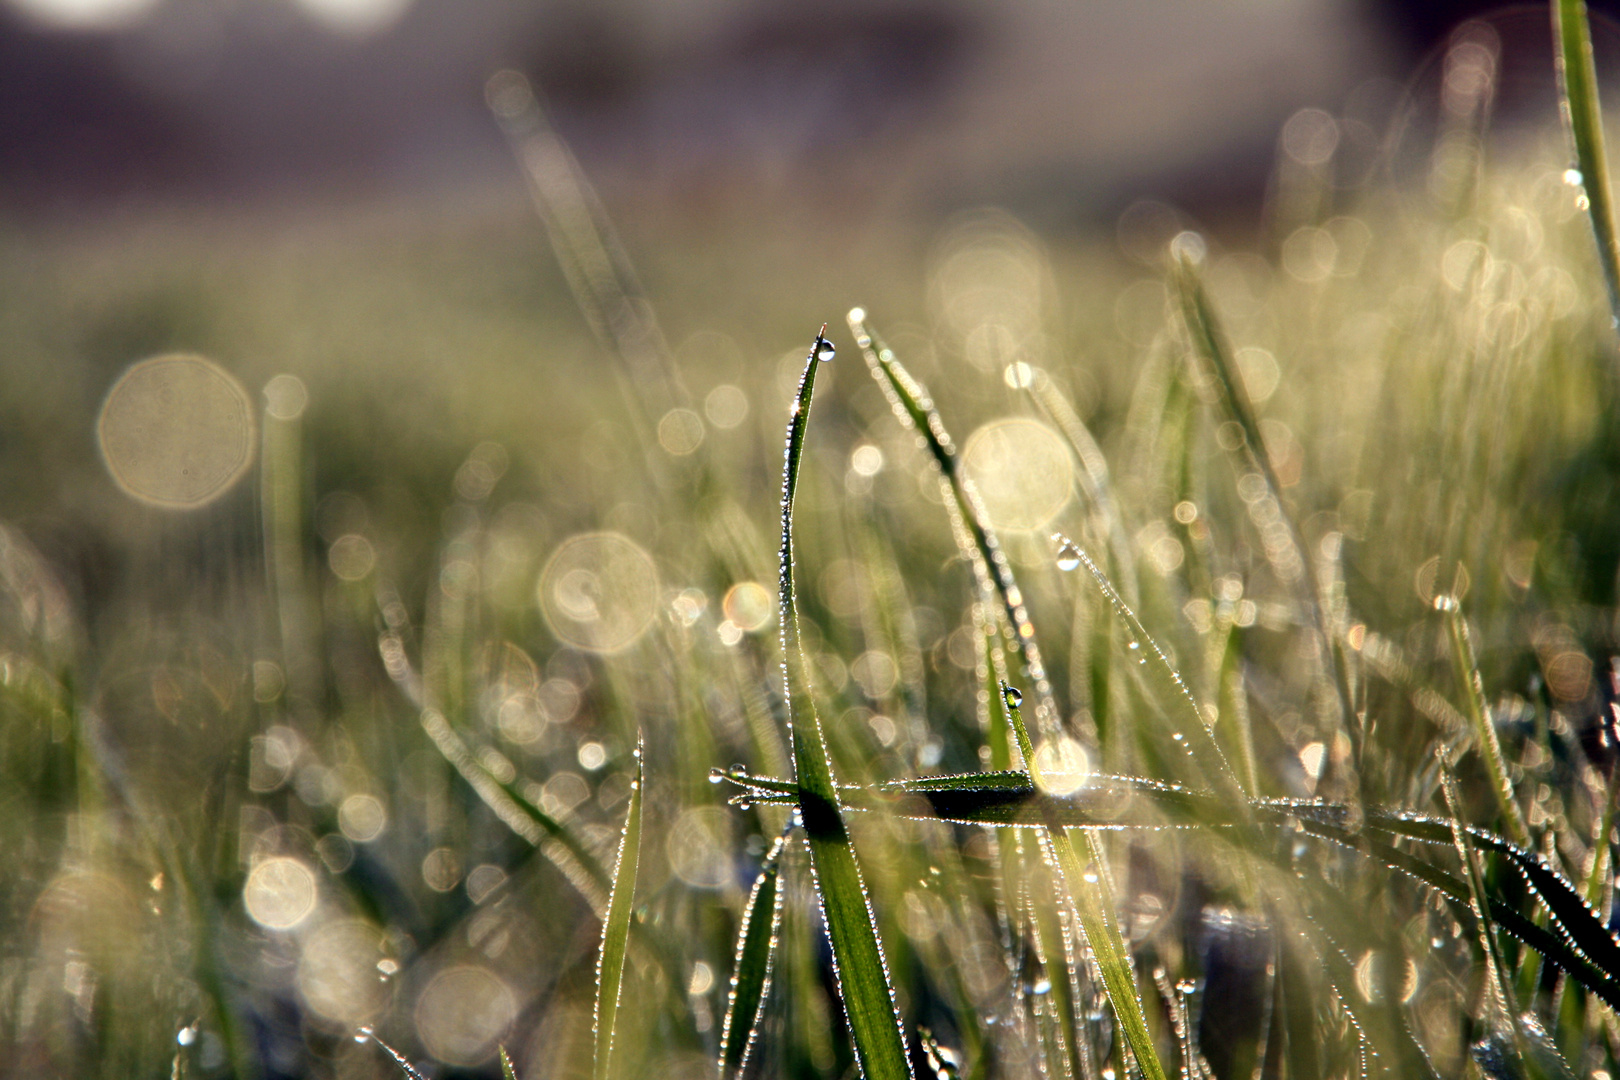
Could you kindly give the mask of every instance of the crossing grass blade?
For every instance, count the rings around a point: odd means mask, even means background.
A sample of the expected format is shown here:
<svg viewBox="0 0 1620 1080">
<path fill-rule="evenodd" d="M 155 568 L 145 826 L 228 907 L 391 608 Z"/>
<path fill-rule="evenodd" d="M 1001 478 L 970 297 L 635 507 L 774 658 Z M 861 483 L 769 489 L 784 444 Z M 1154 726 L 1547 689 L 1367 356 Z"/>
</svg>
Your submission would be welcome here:
<svg viewBox="0 0 1620 1080">
<path fill-rule="evenodd" d="M 1046 829 L 1047 841 L 1076 910 L 1087 943 L 1100 970 L 1110 1003 L 1126 1039 L 1146 1080 L 1165 1080 L 1166 1075 L 1145 1022 L 1131 954 L 1116 921 L 1114 903 L 1106 876 L 1106 858 L 1095 831 L 1084 831 L 1091 870 L 1084 868 L 1069 829 L 1055 823 Z M 1045 787 L 1028 731 L 1020 714 L 1021 694 L 1003 685 L 1002 694 L 1019 747 L 1024 756 L 1031 784 L 1038 790 Z"/>
<path fill-rule="evenodd" d="M 746 906 L 739 932 L 726 1015 L 723 1024 L 719 1059 L 721 1080 L 730 1080 L 743 1074 L 758 1034 L 770 988 L 779 931 L 782 899 L 779 881 L 781 863 L 789 833 L 782 833 L 767 854 Z"/>
<path fill-rule="evenodd" d="M 911 1080 L 912 1074 L 901 1021 L 868 894 L 842 814 L 821 724 L 811 693 L 806 660 L 802 649 L 794 589 L 792 513 L 816 373 L 821 362 L 832 358 L 833 347 L 819 332 L 810 351 L 792 410 L 785 448 L 779 581 L 779 619 L 784 657 L 784 695 L 788 708 L 799 814 L 810 852 L 813 875 L 831 948 L 839 994 L 848 1022 L 859 1068 L 866 1080 Z"/>
<path fill-rule="evenodd" d="M 623 983 L 640 850 L 644 778 L 642 752 L 639 746 L 636 755 L 636 775 L 631 784 L 629 803 L 619 849 L 618 862 L 604 920 L 597 970 L 597 992 L 594 1016 L 595 1046 L 593 1080 L 606 1080 L 611 1074 L 611 1059 Z"/>
<path fill-rule="evenodd" d="M 1587 7 L 1585 0 L 1554 0 L 1552 7 L 1561 110 L 1586 198 L 1586 210 L 1592 227 L 1614 321 L 1620 325 L 1620 238 L 1617 234 L 1615 212 L 1604 139 L 1603 124 Z"/>
</svg>

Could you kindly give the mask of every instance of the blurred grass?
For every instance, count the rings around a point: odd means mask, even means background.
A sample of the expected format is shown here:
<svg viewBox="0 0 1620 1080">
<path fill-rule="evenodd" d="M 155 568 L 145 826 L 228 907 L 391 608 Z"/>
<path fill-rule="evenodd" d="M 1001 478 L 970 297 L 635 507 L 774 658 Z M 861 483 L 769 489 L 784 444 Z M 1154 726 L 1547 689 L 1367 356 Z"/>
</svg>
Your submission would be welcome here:
<svg viewBox="0 0 1620 1080">
<path fill-rule="evenodd" d="M 367 1025 L 430 1076 L 500 1076 L 503 1044 L 520 1076 L 714 1076 L 718 1062 L 762 1076 L 849 1076 L 857 1063 L 802 845 L 783 847 L 743 942 L 750 889 L 796 801 L 772 577 L 781 444 L 809 329 L 859 300 L 888 331 L 892 355 L 929 387 L 1000 542 L 955 536 L 930 449 L 845 355 L 823 368 L 793 513 L 805 695 L 859 871 L 840 911 L 867 906 L 907 1042 L 888 1059 L 893 1075 L 1118 1077 L 1157 1056 L 1187 1077 L 1557 1073 L 1617 1075 L 1612 868 L 1620 502 L 1610 317 L 1591 232 L 1550 117 L 1546 134 L 1463 162 L 1436 149 L 1415 181 L 1336 190 L 1322 160 L 1278 162 L 1316 195 L 1257 253 L 1201 241 L 1197 286 L 1169 264 L 1171 230 L 1134 263 L 1112 236 L 1040 238 L 1002 211 L 964 216 L 935 237 L 837 223 L 784 249 L 712 227 L 656 247 L 627 236 L 660 333 L 686 397 L 657 400 L 614 355 L 640 339 L 590 336 L 537 222 L 490 203 L 424 217 L 385 207 L 348 226 L 112 218 L 71 235 L 11 232 L 0 259 L 8 380 L 0 392 L 0 480 L 10 495 L 0 551 L 0 1073 L 34 1076 L 385 1076 L 397 1067 L 355 1032 Z M 212 356 L 251 389 L 290 373 L 310 395 L 302 416 L 262 418 L 261 473 L 202 510 L 158 511 L 122 496 L 98 461 L 92 432 L 104 390 L 130 362 L 179 347 Z M 591 1029 L 604 907 L 621 973 L 611 1059 Z M 642 799 L 633 900 L 605 904 L 605 870 Z M 1018 758 L 1001 679 L 1053 704 Z M 1201 724 L 1236 771 L 1190 768 L 1175 734 L 1203 748 Z M 1117 592 L 1072 572 L 1057 531 L 1097 558 Z M 1052 867 L 1043 828 L 1086 827 L 1087 844 Z M 1141 1026 L 1124 1039 L 1106 993 L 1139 999 Z M 1042 638 L 1045 672 L 1027 667 L 1019 607 Z M 1104 898 L 1077 907 L 1061 882 L 1092 873 Z M 1480 116 L 1432 103 L 1456 135 Z M 1468 37 L 1454 63 L 1490 76 Z M 746 965 L 736 1018 L 727 999 L 734 963 Z M 973 564 L 1002 554 L 1005 579 Z"/>
</svg>

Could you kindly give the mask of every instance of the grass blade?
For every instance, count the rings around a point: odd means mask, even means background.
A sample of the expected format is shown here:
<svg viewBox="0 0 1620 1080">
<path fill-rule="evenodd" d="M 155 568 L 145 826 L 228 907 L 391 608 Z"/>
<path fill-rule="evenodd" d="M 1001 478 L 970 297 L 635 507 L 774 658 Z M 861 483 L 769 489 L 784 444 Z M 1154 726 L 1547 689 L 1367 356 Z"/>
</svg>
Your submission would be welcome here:
<svg viewBox="0 0 1620 1080">
<path fill-rule="evenodd" d="M 1107 576 L 1085 552 L 1071 541 L 1059 535 L 1055 537 L 1061 544 L 1064 555 L 1073 557 L 1079 565 L 1084 565 L 1130 634 L 1129 647 L 1141 666 L 1154 673 L 1165 693 L 1183 715 L 1182 730 L 1172 736 L 1209 782 L 1234 808 L 1247 807 L 1247 797 L 1232 768 L 1209 729 L 1190 687 L 1129 605 L 1124 601 Z"/>
<path fill-rule="evenodd" d="M 515 785 L 500 781 L 478 762 L 438 709 L 428 708 L 422 711 L 421 725 L 439 751 L 503 823 L 515 833 L 536 847 L 557 866 L 586 899 L 599 917 L 605 915 L 612 882 L 609 876 L 589 850 L 563 823 L 557 821 L 522 795 Z"/>
<path fill-rule="evenodd" d="M 785 832 L 775 842 L 767 854 L 744 911 L 731 980 L 727 1012 L 723 1024 L 719 1059 L 721 1080 L 742 1076 L 759 1030 L 770 988 L 781 915 L 780 866 L 788 837 Z"/>
<path fill-rule="evenodd" d="M 792 511 L 816 373 L 821 361 L 832 359 L 833 347 L 819 332 L 811 348 L 789 422 L 785 451 L 779 584 L 780 624 L 784 657 L 784 696 L 787 701 L 800 816 L 806 834 L 817 891 L 832 952 L 839 991 L 862 1075 L 868 1080 L 910 1080 L 912 1075 L 894 993 L 869 899 L 843 818 L 819 717 L 809 691 L 807 664 L 801 647 L 793 575 Z"/>
<path fill-rule="evenodd" d="M 1094 831 L 1083 832 L 1093 870 L 1084 870 L 1069 830 L 1058 823 L 1046 830 L 1051 851 L 1066 883 L 1087 942 L 1103 978 L 1106 992 L 1125 1038 L 1147 1080 L 1164 1080 L 1166 1075 L 1145 1022 L 1131 955 L 1115 918 L 1115 906 L 1105 874 L 1106 857 Z M 1035 756 L 1034 747 L 1020 713 L 1021 693 L 1004 685 L 1002 692 L 1014 731 L 1029 770 L 1029 779 L 1037 790 L 1045 787 Z"/>
<path fill-rule="evenodd" d="M 1357 770 L 1361 767 L 1363 734 L 1360 719 L 1353 709 L 1348 672 L 1340 643 L 1329 627 L 1319 576 L 1301 530 L 1283 499 L 1281 486 L 1252 405 L 1200 277 L 1194 256 L 1185 248 L 1178 253 L 1174 269 L 1183 318 L 1194 351 L 1213 377 L 1224 411 L 1243 430 L 1244 444 L 1240 451 L 1263 479 L 1291 540 L 1299 564 L 1296 579 L 1303 582 L 1309 608 L 1338 700 L 1343 723 L 1350 738 Z"/>
<path fill-rule="evenodd" d="M 1022 652 L 1037 695 L 1036 722 L 1043 735 L 1049 737 L 1061 733 L 1060 715 L 1051 691 L 1031 621 L 1010 563 L 999 543 L 977 490 L 960 468 L 954 444 L 925 387 L 906 370 L 885 343 L 867 326 L 864 308 L 851 309 L 847 319 L 869 369 L 902 422 L 923 437 L 945 483 L 958 541 L 985 587 L 996 593 L 1008 625 L 1012 628 L 1015 647 Z"/>
<path fill-rule="evenodd" d="M 1586 2 L 1582 0 L 1554 0 L 1552 7 L 1561 108 L 1585 194 L 1586 207 L 1606 285 L 1613 320 L 1620 325 L 1620 239 L 1616 233 L 1616 221 L 1603 133 L 1603 123 Z"/>
<path fill-rule="evenodd" d="M 641 749 L 638 745 L 636 776 L 632 782 L 629 803 L 603 929 L 597 969 L 597 993 L 594 1017 L 595 1050 L 593 1080 L 606 1080 L 610 1076 L 611 1057 L 622 989 L 640 850 L 644 773 Z"/>
<path fill-rule="evenodd" d="M 509 1055 L 504 1045 L 499 1048 L 499 1056 L 502 1068 L 503 1080 L 517 1080 L 516 1072 Z"/>
<path fill-rule="evenodd" d="M 1099 520 L 1101 533 L 1106 536 L 1114 577 L 1120 582 L 1130 603 L 1137 604 L 1135 563 L 1122 517 L 1115 502 L 1107 460 L 1090 430 L 1047 372 L 1039 368 L 1033 368 L 1026 389 L 1039 410 L 1062 435 L 1080 467 L 1077 474 L 1093 513 Z"/>
<path fill-rule="evenodd" d="M 1446 621 L 1452 647 L 1452 655 L 1458 681 L 1462 685 L 1466 713 L 1486 762 L 1494 793 L 1511 839 L 1521 847 L 1529 848 L 1532 842 L 1516 797 L 1490 714 L 1473 646 L 1458 600 L 1446 594 L 1436 598 L 1434 605 Z"/>
</svg>

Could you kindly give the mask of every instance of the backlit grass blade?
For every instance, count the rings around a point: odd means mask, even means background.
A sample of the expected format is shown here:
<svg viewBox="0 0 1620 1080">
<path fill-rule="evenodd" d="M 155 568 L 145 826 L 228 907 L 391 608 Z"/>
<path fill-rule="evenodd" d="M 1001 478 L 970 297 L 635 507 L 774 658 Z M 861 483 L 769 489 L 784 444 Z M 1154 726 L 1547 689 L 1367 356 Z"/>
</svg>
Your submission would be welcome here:
<svg viewBox="0 0 1620 1080">
<path fill-rule="evenodd" d="M 503 1080 L 517 1080 L 515 1069 L 505 1046 L 501 1046 L 499 1050 L 499 1056 L 502 1068 Z"/>
<path fill-rule="evenodd" d="M 408 1059 L 398 1050 L 380 1037 L 370 1027 L 364 1027 L 359 1030 L 357 1040 L 363 1042 L 368 1041 L 373 1042 L 390 1057 L 406 1076 L 410 1080 L 425 1080 L 421 1072 L 413 1067 Z M 504 1060 L 504 1048 L 502 1054 Z"/>
<path fill-rule="evenodd" d="M 1136 570 L 1129 539 L 1115 499 L 1107 461 L 1095 437 L 1054 381 L 1043 369 L 1033 368 L 1026 388 L 1040 412 L 1063 436 L 1080 467 L 1077 474 L 1093 513 L 1100 519 L 1112 564 L 1112 571 L 1131 603 L 1136 603 Z"/>
<path fill-rule="evenodd" d="M 1244 444 L 1240 451 L 1263 478 L 1300 562 L 1298 573 L 1305 586 L 1307 604 L 1313 620 L 1352 748 L 1355 762 L 1361 762 L 1363 735 L 1359 718 L 1353 710 L 1349 679 L 1340 642 L 1329 627 L 1319 576 L 1300 529 L 1283 499 L 1281 486 L 1255 412 L 1199 274 L 1196 260 L 1184 249 L 1177 256 L 1174 268 L 1183 319 L 1195 354 L 1212 376 L 1222 405 L 1230 420 L 1242 428 Z"/>
<path fill-rule="evenodd" d="M 1116 921 L 1114 901 L 1105 874 L 1106 858 L 1095 832 L 1083 832 L 1091 869 L 1085 869 L 1069 830 L 1058 823 L 1046 829 L 1048 842 L 1103 980 L 1106 991 L 1123 1035 L 1147 1080 L 1164 1080 L 1166 1075 L 1145 1022 L 1131 954 Z M 1030 781 L 1038 789 L 1045 789 L 1044 779 L 1035 758 L 1034 747 L 1020 713 L 1021 693 L 1005 686 L 1002 691 L 1013 729 L 1029 770 Z"/>
<path fill-rule="evenodd" d="M 537 848 L 556 865 L 589 902 L 599 917 L 605 914 L 612 880 L 598 861 L 567 826 L 551 817 L 521 794 L 515 785 L 499 780 L 477 760 L 446 720 L 436 709 L 429 708 L 422 711 L 421 725 L 441 754 L 507 827 Z"/>
<path fill-rule="evenodd" d="M 1012 628 L 1015 647 L 1022 652 L 1037 695 L 1036 721 L 1044 737 L 1059 734 L 1061 725 L 1031 621 L 1009 560 L 1002 550 L 980 496 L 969 478 L 962 473 L 953 441 L 926 388 L 907 371 L 884 342 L 867 326 L 865 309 L 855 308 L 848 313 L 848 322 L 869 368 L 901 422 L 922 436 L 944 482 L 954 520 L 969 538 L 966 553 L 987 587 L 995 591 L 1008 624 Z"/>
<path fill-rule="evenodd" d="M 1235 808 L 1246 807 L 1247 798 L 1231 766 L 1210 732 L 1198 703 L 1186 681 L 1151 635 L 1135 612 L 1122 598 L 1109 579 L 1084 550 L 1059 535 L 1064 554 L 1086 568 L 1130 634 L 1129 650 L 1143 668 L 1152 673 L 1168 701 L 1165 709 L 1174 709 L 1181 718 L 1181 730 L 1173 736 L 1181 748 L 1191 757 L 1206 780 Z"/>
<path fill-rule="evenodd" d="M 1093 776 L 1084 789 L 1060 798 L 1041 793 L 1023 772 L 1008 771 L 933 777 L 878 785 L 876 806 L 906 815 L 905 802 L 896 811 L 893 795 L 917 796 L 927 808 L 926 817 L 973 825 L 1098 829 L 1158 829 L 1169 825 L 1205 830 L 1249 857 L 1272 859 L 1268 846 L 1245 838 L 1239 817 L 1214 794 L 1132 777 Z M 1523 916 L 1514 902 L 1490 894 L 1483 898 L 1492 921 L 1614 1007 L 1620 1008 L 1620 944 L 1578 888 L 1536 855 L 1481 829 L 1465 827 L 1469 843 L 1507 858 L 1547 911 L 1549 928 Z M 1450 819 L 1373 809 L 1358 814 L 1345 805 L 1293 800 L 1256 800 L 1249 808 L 1254 823 L 1268 828 L 1298 828 L 1307 835 L 1347 847 L 1437 890 L 1463 922 L 1473 922 L 1469 883 L 1395 845 L 1398 839 L 1450 847 L 1455 840 Z M 842 803 L 856 810 L 867 808 L 865 791 L 845 788 L 841 793 Z M 790 797 L 764 788 L 750 788 L 747 798 L 760 802 Z"/>
<path fill-rule="evenodd" d="M 629 804 L 618 853 L 618 862 L 604 920 L 597 969 L 597 991 L 594 1016 L 594 1057 L 593 1080 L 606 1080 L 611 1074 L 611 1056 L 618 1022 L 640 850 L 644 777 L 642 751 L 639 745 L 636 754 L 636 773 L 631 785 Z"/>
<path fill-rule="evenodd" d="M 1585 0 L 1554 0 L 1552 5 L 1561 111 L 1570 139 L 1605 280 L 1613 319 L 1620 325 L 1620 239 L 1617 235 L 1615 212 L 1604 139 L 1603 123 L 1587 9 Z"/>
<path fill-rule="evenodd" d="M 723 1024 L 719 1059 L 721 1080 L 742 1076 L 757 1037 L 769 992 L 779 932 L 782 895 L 779 886 L 780 865 L 789 835 L 785 832 L 775 842 L 767 854 L 746 906 L 739 931 L 726 1015 Z"/>
<path fill-rule="evenodd" d="M 894 994 L 869 899 L 843 818 L 820 720 L 812 697 L 806 659 L 802 650 L 794 589 L 792 510 L 818 364 L 833 357 L 833 347 L 819 332 L 810 351 L 792 410 L 785 447 L 779 582 L 779 619 L 784 657 L 784 694 L 788 709 L 800 818 L 806 834 L 817 891 L 834 960 L 836 978 L 861 1073 L 868 1080 L 910 1080 L 912 1074 Z"/>
<path fill-rule="evenodd" d="M 1451 641 L 1453 661 L 1458 681 L 1462 686 L 1465 710 L 1486 765 L 1498 806 L 1506 822 L 1508 835 L 1518 845 L 1529 849 L 1532 842 L 1516 797 L 1490 714 L 1470 635 L 1457 599 L 1449 595 L 1436 598 L 1435 607 L 1445 620 Z"/>
</svg>

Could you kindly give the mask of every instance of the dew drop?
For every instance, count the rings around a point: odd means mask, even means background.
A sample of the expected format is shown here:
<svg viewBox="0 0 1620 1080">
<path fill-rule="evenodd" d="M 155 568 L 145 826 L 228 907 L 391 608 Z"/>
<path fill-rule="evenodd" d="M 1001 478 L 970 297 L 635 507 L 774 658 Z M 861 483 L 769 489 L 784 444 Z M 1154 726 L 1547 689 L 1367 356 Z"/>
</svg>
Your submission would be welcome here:
<svg viewBox="0 0 1620 1080">
<path fill-rule="evenodd" d="M 1128 644 L 1128 649 L 1134 652 L 1139 651 L 1141 647 L 1140 642 L 1132 639 Z"/>
<path fill-rule="evenodd" d="M 1439 612 L 1451 612 L 1459 610 L 1460 606 L 1458 599 L 1450 594 L 1441 593 L 1436 595 L 1432 602 L 1433 609 Z"/>
<path fill-rule="evenodd" d="M 1023 698 L 1021 691 L 1012 687 L 1004 687 L 1004 696 L 1007 703 L 1010 707 L 1015 708 L 1021 706 Z"/>
<path fill-rule="evenodd" d="M 361 1044 L 366 1044 L 372 1037 L 372 1029 L 368 1027 L 360 1027 L 354 1035 L 354 1042 Z"/>
<path fill-rule="evenodd" d="M 1081 553 L 1078 547 L 1070 541 L 1065 541 L 1057 554 L 1056 563 L 1059 569 L 1066 572 L 1076 570 L 1081 565 Z"/>
<path fill-rule="evenodd" d="M 1036 995 L 1043 995 L 1049 993 L 1051 989 L 1051 984 L 1049 980 L 1045 979 L 1041 979 L 1034 984 L 1031 988 L 1031 992 Z"/>
<path fill-rule="evenodd" d="M 825 362 L 835 359 L 836 351 L 834 346 L 830 341 L 822 340 L 817 347 L 815 354 L 818 361 Z"/>
<path fill-rule="evenodd" d="M 734 780 L 746 780 L 749 774 L 747 766 L 740 763 L 731 765 L 726 772 L 726 776 Z"/>
<path fill-rule="evenodd" d="M 725 771 L 718 767 L 714 767 L 709 771 L 708 779 L 711 784 L 720 784 L 726 777 Z"/>
</svg>

